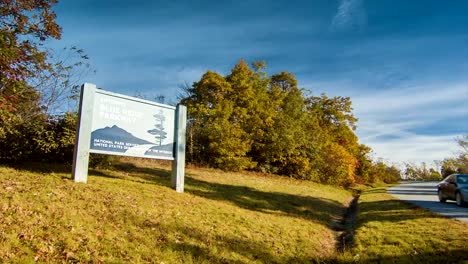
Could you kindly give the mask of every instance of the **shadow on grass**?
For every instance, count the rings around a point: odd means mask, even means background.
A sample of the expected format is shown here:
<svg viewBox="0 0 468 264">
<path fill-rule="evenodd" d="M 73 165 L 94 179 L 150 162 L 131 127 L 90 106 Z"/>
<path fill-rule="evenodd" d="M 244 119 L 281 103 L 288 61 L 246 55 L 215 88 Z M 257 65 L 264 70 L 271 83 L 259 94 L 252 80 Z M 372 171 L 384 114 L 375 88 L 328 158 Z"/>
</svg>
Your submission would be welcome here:
<svg viewBox="0 0 468 264">
<path fill-rule="evenodd" d="M 26 162 L 21 162 L 19 163 L 5 163 L 6 166 L 22 171 L 26 171 L 34 173 L 71 173 L 72 171 L 72 165 L 68 164 L 47 163 L 41 162 L 32 162 L 24 163 Z"/>
<path fill-rule="evenodd" d="M 386 256 L 384 251 L 381 256 L 366 258 L 357 258 L 352 260 L 348 259 L 344 260 L 336 256 L 324 257 L 318 255 L 314 256 L 314 252 L 300 252 L 304 254 L 288 254 L 280 253 L 275 250 L 274 241 L 254 241 L 245 237 L 230 235 L 229 236 L 217 234 L 216 231 L 211 232 L 207 232 L 194 227 L 185 225 L 169 226 L 159 222 L 149 221 L 142 221 L 135 217 L 135 223 L 143 229 L 157 230 L 156 232 L 158 244 L 163 248 L 170 249 L 171 252 L 178 252 L 181 256 L 180 261 L 182 262 L 188 258 L 196 263 L 298 263 L 335 263 L 339 264 L 352 263 L 413 263 L 417 264 L 432 263 L 466 263 L 468 259 L 468 249 L 454 250 L 443 251 L 439 249 L 433 249 L 429 251 L 417 252 L 411 252 L 411 254 L 392 256 Z M 171 238 L 169 234 L 181 234 L 177 239 Z"/>
<path fill-rule="evenodd" d="M 185 192 L 198 196 L 214 200 L 226 201 L 236 205 L 241 208 L 264 213 L 293 216 L 321 223 L 328 226 L 334 218 L 344 213 L 345 209 L 343 205 L 333 200 L 275 192 L 265 192 L 249 187 L 209 182 L 193 178 L 186 174 L 185 183 Z M 90 174 L 100 177 L 114 178 L 118 178 L 131 181 L 142 182 L 142 181 L 164 186 L 171 188 L 171 171 L 157 168 L 140 167 L 130 163 L 119 163 L 112 166 L 115 169 L 125 173 L 121 176 L 115 176 L 103 170 L 90 170 Z"/>
<path fill-rule="evenodd" d="M 157 222 L 147 221 L 141 222 L 140 220 L 139 227 L 148 229 L 155 230 L 156 239 L 162 248 L 170 249 L 171 252 L 177 252 L 184 257 L 178 257 L 181 263 L 185 262 L 187 257 L 191 260 L 186 262 L 203 263 L 233 263 L 237 264 L 246 263 L 325 263 L 319 256 L 313 257 L 314 252 L 301 252 L 304 256 L 290 256 L 295 254 L 286 255 L 285 252 L 278 252 L 274 245 L 281 246 L 281 244 L 274 240 L 266 241 L 254 241 L 241 235 L 237 236 L 233 235 L 221 235 L 215 231 L 204 231 L 196 227 L 184 225 L 170 226 Z M 176 234 L 176 239 L 172 238 L 170 234 Z"/>
<path fill-rule="evenodd" d="M 300 263 L 300 261 L 289 261 L 279 256 L 273 254 L 271 246 L 260 242 L 256 242 L 246 238 L 220 235 L 214 234 L 209 236 L 204 232 L 195 228 L 185 226 L 180 228 L 176 231 L 183 233 L 185 237 L 180 241 L 175 242 L 171 241 L 165 245 L 175 251 L 183 253 L 189 253 L 191 257 L 196 262 L 221 263 L 251 263 L 256 261 L 262 263 Z M 196 241 L 194 243 L 185 242 L 184 240 Z M 309 261 L 302 263 L 311 263 Z"/>
<path fill-rule="evenodd" d="M 364 225 L 368 222 L 378 221 L 379 222 L 397 222 L 421 218 L 445 218 L 442 216 L 434 213 L 430 213 L 424 209 L 412 204 L 406 203 L 402 201 L 396 200 L 384 200 L 386 201 L 363 202 L 359 203 L 359 210 L 361 214 L 365 214 L 365 216 L 359 217 L 357 227 L 360 227 Z"/>
<path fill-rule="evenodd" d="M 319 222 L 325 225 L 329 225 L 332 218 L 338 216 L 335 214 L 342 214 L 345 209 L 343 205 L 335 201 L 327 199 L 276 192 L 266 192 L 249 187 L 209 182 L 193 178 L 187 178 L 185 189 L 187 193 L 214 200 L 230 202 L 241 208 L 264 213 L 272 214 L 285 215 L 303 218 L 309 220 Z"/>
<path fill-rule="evenodd" d="M 89 169 L 89 174 L 93 176 L 118 179 L 143 183 L 151 183 L 168 187 L 171 187 L 171 171 L 157 168 L 139 167 L 131 163 L 125 163 L 122 162 L 112 165 L 112 170 L 116 170 L 122 173 L 117 176 L 117 175 L 109 173 L 105 170 L 101 169 Z"/>
<path fill-rule="evenodd" d="M 103 177 L 108 178 L 117 179 L 121 179 L 121 177 L 118 177 L 104 172 L 104 171 L 97 169 L 88 169 L 88 175 L 95 176 Z"/>
</svg>

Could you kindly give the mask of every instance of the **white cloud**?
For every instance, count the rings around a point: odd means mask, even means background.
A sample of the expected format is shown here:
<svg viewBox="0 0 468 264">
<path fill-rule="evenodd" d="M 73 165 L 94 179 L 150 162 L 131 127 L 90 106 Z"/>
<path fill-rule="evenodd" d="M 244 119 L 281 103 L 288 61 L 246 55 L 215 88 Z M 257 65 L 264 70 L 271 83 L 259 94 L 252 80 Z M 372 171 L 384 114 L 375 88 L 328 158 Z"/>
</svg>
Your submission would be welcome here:
<svg viewBox="0 0 468 264">
<path fill-rule="evenodd" d="M 425 162 L 426 164 L 434 166 L 433 162 L 437 160 L 443 160 L 444 158 L 453 156 L 457 152 L 457 147 L 454 140 L 459 134 L 428 136 L 413 134 L 408 134 L 404 137 L 387 141 L 374 138 L 363 140 L 366 145 L 371 146 L 377 157 L 381 157 L 386 161 L 399 164 L 408 163 L 418 163 Z"/>
<path fill-rule="evenodd" d="M 337 12 L 334 17 L 332 21 L 331 26 L 332 31 L 341 31 L 356 30 L 360 30 L 366 25 L 367 21 L 367 14 L 365 9 L 363 0 L 340 0 L 340 4 L 339 4 Z"/>
<path fill-rule="evenodd" d="M 149 100 L 153 100 L 158 96 L 164 96 L 167 103 L 173 103 L 177 102 L 177 97 L 181 91 L 180 86 L 186 83 L 190 85 L 195 81 L 198 81 L 208 69 L 198 66 L 189 66 L 185 67 L 175 66 L 165 66 L 158 64 L 150 66 L 138 63 L 123 62 L 117 67 L 110 67 L 113 65 L 105 65 L 106 67 L 101 68 L 102 73 L 97 75 L 92 79 L 87 81 L 94 83 L 103 89 L 132 96 L 141 96 Z"/>
<path fill-rule="evenodd" d="M 314 93 L 326 92 L 330 96 L 351 96 L 355 116 L 359 118 L 357 134 L 361 143 L 368 145 L 373 149 L 376 158 L 382 158 L 391 163 L 417 162 L 425 162 L 433 167 L 433 160 L 441 160 L 455 155 L 458 149 L 455 139 L 464 133 L 468 133 L 468 85 L 468 81 L 437 83 L 429 81 L 420 81 L 420 85 L 408 87 L 403 84 L 388 90 L 364 90 L 351 82 L 337 80 L 333 82 L 317 82 L 309 81 L 315 86 L 307 85 L 300 85 L 304 87 L 322 87 L 328 90 L 320 90 L 314 89 Z"/>
<path fill-rule="evenodd" d="M 377 156 L 393 162 L 425 162 L 429 164 L 436 160 L 441 160 L 447 157 L 453 156 L 457 149 L 455 138 L 463 133 L 467 133 L 468 115 L 468 82 L 463 83 L 437 85 L 422 87 L 416 87 L 392 90 L 359 97 L 352 97 L 356 115 L 360 120 L 357 133 L 363 143 L 371 146 Z M 444 126 L 453 125 L 449 123 L 454 123 L 455 130 L 451 129 L 444 131 Z M 462 129 L 466 130 L 460 133 Z"/>
<path fill-rule="evenodd" d="M 360 105 L 356 110 L 366 113 L 387 113 L 390 111 L 393 113 L 415 113 L 415 111 L 428 110 L 434 109 L 434 107 L 448 102 L 461 101 L 468 98 L 468 84 L 466 83 L 452 85 L 447 84 L 424 86 L 416 86 L 403 89 L 399 89 L 387 90 L 364 96 L 356 96 L 353 101 L 355 105 Z M 440 114 L 448 113 L 446 111 L 452 111 L 456 105 L 455 105 L 447 109 L 441 109 L 445 111 L 439 111 Z M 425 114 L 423 112 L 419 114 Z"/>
</svg>

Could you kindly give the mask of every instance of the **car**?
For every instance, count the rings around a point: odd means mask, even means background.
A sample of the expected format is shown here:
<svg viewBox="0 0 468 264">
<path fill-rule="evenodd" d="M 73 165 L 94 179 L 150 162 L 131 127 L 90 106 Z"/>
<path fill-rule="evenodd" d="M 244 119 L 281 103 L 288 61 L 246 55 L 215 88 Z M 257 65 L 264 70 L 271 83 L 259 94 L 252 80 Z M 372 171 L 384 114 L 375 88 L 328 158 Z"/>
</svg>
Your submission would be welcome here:
<svg viewBox="0 0 468 264">
<path fill-rule="evenodd" d="M 468 174 L 451 174 L 442 181 L 437 185 L 438 193 L 438 197 L 440 202 L 444 203 L 448 200 L 454 200 L 458 206 L 465 206 L 468 202 Z"/>
</svg>

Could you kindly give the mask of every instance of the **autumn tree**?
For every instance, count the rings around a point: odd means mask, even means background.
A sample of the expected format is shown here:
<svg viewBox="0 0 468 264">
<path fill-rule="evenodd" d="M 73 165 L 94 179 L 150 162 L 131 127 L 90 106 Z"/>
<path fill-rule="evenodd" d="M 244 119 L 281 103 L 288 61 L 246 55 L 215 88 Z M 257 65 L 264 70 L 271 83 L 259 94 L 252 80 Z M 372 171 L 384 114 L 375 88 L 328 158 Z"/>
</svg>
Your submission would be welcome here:
<svg viewBox="0 0 468 264">
<path fill-rule="evenodd" d="M 15 102 L 22 91 L 26 80 L 39 71 L 47 70 L 51 69 L 51 65 L 47 61 L 47 52 L 41 49 L 41 43 L 50 38 L 60 39 L 61 33 L 61 29 L 55 21 L 56 15 L 50 7 L 58 1 L 54 0 L 5 0 L 0 3 L 0 94 L 0 108 L 5 118 L 6 113 L 14 111 Z M 8 89 L 11 94 L 5 94 Z"/>
<path fill-rule="evenodd" d="M 87 62 L 88 58 L 83 51 L 75 47 L 65 50 L 64 54 L 60 54 L 47 48 L 46 41 L 50 39 L 60 39 L 61 29 L 55 20 L 56 15 L 52 8 L 57 0 L 5 0 L 0 2 L 0 161 L 39 160 L 49 160 L 70 162 L 74 143 L 74 137 L 76 122 L 76 114 L 65 111 L 73 111 L 78 94 L 77 85 L 86 71 L 75 71 L 76 67 L 88 66 Z M 65 106 L 69 101 L 70 105 Z"/>
<path fill-rule="evenodd" d="M 316 163 L 319 169 L 322 182 L 337 183 L 344 185 L 349 185 L 355 182 L 356 174 L 356 169 L 360 166 L 358 159 L 362 154 L 363 149 L 359 145 L 357 137 L 354 132 L 357 120 L 352 113 L 352 104 L 349 97 L 341 97 L 339 96 L 330 98 L 324 94 L 320 96 L 309 96 L 306 101 L 309 115 L 317 120 L 317 125 L 316 132 L 321 135 L 320 143 L 323 147 L 321 157 L 323 161 Z"/>
<path fill-rule="evenodd" d="M 356 182 L 361 183 L 374 183 L 376 180 L 370 172 L 370 171 L 372 167 L 372 158 L 370 157 L 371 153 L 371 148 L 363 144 L 359 144 L 358 151 L 356 157 L 357 161 L 356 178 Z"/>
<path fill-rule="evenodd" d="M 272 125 L 268 127 L 263 138 L 264 145 L 255 158 L 259 160 L 262 169 L 271 172 L 283 174 L 303 178 L 309 178 L 309 173 L 311 169 L 311 165 L 307 153 L 307 147 L 311 142 L 308 141 L 308 136 L 311 131 L 308 131 L 306 127 L 308 122 L 304 108 L 305 104 L 305 99 L 301 91 L 298 87 L 296 78 L 292 73 L 286 72 L 282 72 L 271 76 L 270 89 L 269 88 L 270 105 L 269 109 L 272 116 Z"/>
<path fill-rule="evenodd" d="M 240 116 L 244 112 L 235 103 L 231 98 L 233 95 L 233 89 L 228 81 L 222 75 L 209 71 L 203 75 L 199 82 L 194 83 L 192 87 L 187 90 L 188 96 L 181 101 L 188 106 L 189 124 L 188 130 L 189 138 L 188 144 L 189 148 L 188 152 L 192 159 L 211 166 L 232 170 L 237 170 L 247 168 L 252 166 L 250 159 L 246 155 L 250 148 L 249 136 L 242 128 L 242 120 Z M 193 137 L 189 136 L 195 132 L 197 134 Z"/>
<path fill-rule="evenodd" d="M 351 100 L 347 97 L 305 96 L 293 73 L 285 71 L 269 76 L 265 72 L 266 66 L 264 62 L 254 62 L 251 67 L 241 59 L 226 76 L 210 71 L 206 72 L 198 82 L 184 88 L 185 93 L 181 101 L 188 106 L 187 156 L 190 161 L 227 170 L 251 169 L 344 186 L 352 185 L 358 178 L 361 182 L 382 181 L 390 181 L 395 179 L 392 167 L 378 165 L 382 172 L 378 175 L 372 171 L 376 168 L 369 157 L 370 148 L 359 143 L 355 133 L 357 118 L 353 116 Z"/>
<path fill-rule="evenodd" d="M 464 134 L 462 137 L 455 139 L 460 149 L 458 155 L 454 157 L 445 158 L 442 162 L 441 167 L 441 173 L 443 177 L 447 176 L 453 173 L 468 173 L 468 134 Z"/>
<path fill-rule="evenodd" d="M 33 117 L 43 118 L 39 105 L 41 95 L 26 82 L 29 78 L 33 77 L 36 72 L 51 69 L 51 65 L 47 61 L 47 53 L 41 49 L 41 43 L 50 38 L 60 39 L 61 29 L 55 22 L 55 14 L 50 7 L 57 2 L 53 0 L 7 0 L 0 3 L 0 102 L 0 140 L 5 142 L 7 136 L 11 136 L 7 141 L 14 141 L 13 134 L 18 136 L 23 133 L 18 130 L 18 126 L 32 124 Z"/>
</svg>

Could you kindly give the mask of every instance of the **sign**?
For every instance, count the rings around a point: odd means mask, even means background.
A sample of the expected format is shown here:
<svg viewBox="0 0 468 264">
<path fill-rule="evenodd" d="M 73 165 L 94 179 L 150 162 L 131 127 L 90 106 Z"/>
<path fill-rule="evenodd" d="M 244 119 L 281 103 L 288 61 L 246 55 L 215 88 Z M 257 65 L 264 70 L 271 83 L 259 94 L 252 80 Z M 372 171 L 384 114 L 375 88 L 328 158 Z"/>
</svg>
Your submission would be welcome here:
<svg viewBox="0 0 468 264">
<path fill-rule="evenodd" d="M 94 97 L 93 115 L 92 120 L 90 150 L 93 153 L 149 158 L 173 160 L 174 135 L 174 120 L 176 107 L 161 104 L 108 92 L 100 90 L 96 90 Z"/>
<path fill-rule="evenodd" d="M 95 85 L 85 83 L 81 89 L 79 116 L 73 164 L 73 179 L 77 182 L 87 182 L 87 176 L 89 157 L 89 153 L 96 153 L 114 155 L 173 160 L 172 183 L 178 192 L 183 192 L 185 159 L 186 106 L 180 105 L 176 107 L 157 103 L 137 98 L 97 89 Z"/>
</svg>

